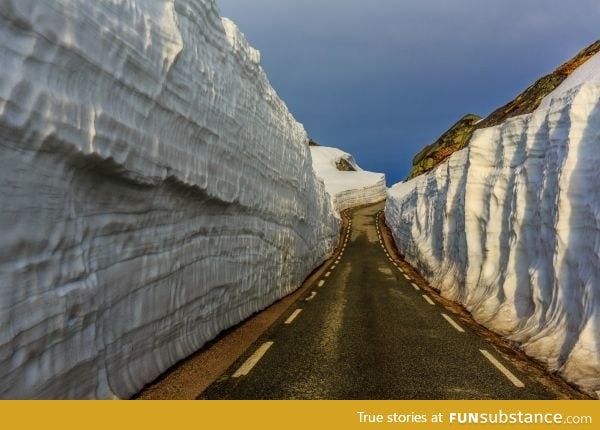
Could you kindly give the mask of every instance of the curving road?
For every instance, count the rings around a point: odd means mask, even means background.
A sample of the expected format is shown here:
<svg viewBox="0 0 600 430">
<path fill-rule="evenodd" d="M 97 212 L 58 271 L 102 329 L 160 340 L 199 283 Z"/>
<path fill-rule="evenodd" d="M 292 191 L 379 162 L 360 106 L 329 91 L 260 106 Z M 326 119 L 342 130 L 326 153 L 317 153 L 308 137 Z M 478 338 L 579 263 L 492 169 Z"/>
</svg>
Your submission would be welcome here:
<svg viewBox="0 0 600 430">
<path fill-rule="evenodd" d="M 386 251 L 379 229 L 379 216 L 383 207 L 383 203 L 353 211 L 337 256 L 304 293 L 222 376 L 200 395 L 201 399 L 541 399 L 569 396 L 502 357 L 496 347 L 479 335 L 415 283 L 402 270 L 399 262 Z"/>
</svg>

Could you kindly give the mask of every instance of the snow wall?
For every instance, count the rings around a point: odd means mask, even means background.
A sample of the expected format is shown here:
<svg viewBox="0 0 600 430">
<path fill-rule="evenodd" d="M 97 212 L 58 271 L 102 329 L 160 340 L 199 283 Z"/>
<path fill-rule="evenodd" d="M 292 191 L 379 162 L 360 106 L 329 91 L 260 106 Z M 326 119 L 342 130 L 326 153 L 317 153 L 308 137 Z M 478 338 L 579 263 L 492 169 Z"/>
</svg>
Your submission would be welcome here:
<svg viewBox="0 0 600 430">
<path fill-rule="evenodd" d="M 397 184 L 389 190 L 385 216 L 400 252 L 445 296 L 464 305 L 477 321 L 521 345 L 524 351 L 590 393 L 600 390 L 600 167 L 600 56 L 596 55 L 578 69 L 553 92 L 545 98 L 534 113 L 513 118 L 498 126 L 476 131 L 467 148 L 454 154 L 434 171 L 405 183 Z"/>
<path fill-rule="evenodd" d="M 321 146 L 310 146 L 314 168 L 318 177 L 323 180 L 326 189 L 336 210 L 340 212 L 348 208 L 383 201 L 386 197 L 385 174 L 365 171 L 359 167 L 352 155 L 336 148 Z M 339 171 L 335 164 L 341 160 L 345 160 L 355 171 Z"/>
<path fill-rule="evenodd" d="M 0 5 L 0 369 L 0 398 L 128 398 L 174 363 L 192 353 L 217 334 L 299 287 L 306 276 L 330 254 L 338 239 L 339 223 L 321 182 L 314 175 L 306 133 L 273 90 L 259 64 L 259 52 L 250 47 L 232 22 L 220 18 L 213 0 L 52 0 L 1 0 Z"/>
</svg>

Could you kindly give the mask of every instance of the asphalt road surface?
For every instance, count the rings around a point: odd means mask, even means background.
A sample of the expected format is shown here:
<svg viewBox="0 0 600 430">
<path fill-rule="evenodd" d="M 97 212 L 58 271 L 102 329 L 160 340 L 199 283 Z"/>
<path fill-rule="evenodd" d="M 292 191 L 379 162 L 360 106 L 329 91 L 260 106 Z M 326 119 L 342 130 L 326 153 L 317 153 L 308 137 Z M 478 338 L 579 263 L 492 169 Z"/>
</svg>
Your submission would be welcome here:
<svg viewBox="0 0 600 430">
<path fill-rule="evenodd" d="M 214 383 L 201 394 L 200 399 L 537 399 L 556 398 L 556 394 L 545 385 L 521 372 L 500 356 L 492 345 L 472 331 L 415 284 L 387 254 L 380 237 L 376 221 L 383 204 L 357 209 L 352 214 L 348 235 L 344 235 L 341 254 L 290 308 Z"/>
</svg>

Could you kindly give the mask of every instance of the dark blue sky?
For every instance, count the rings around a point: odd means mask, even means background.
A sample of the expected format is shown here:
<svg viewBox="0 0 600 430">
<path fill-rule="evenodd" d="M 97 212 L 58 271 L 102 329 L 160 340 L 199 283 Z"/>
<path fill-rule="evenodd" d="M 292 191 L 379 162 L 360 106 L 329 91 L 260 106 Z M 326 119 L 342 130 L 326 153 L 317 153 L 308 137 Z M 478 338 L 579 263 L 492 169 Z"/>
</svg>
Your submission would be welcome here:
<svg viewBox="0 0 600 430">
<path fill-rule="evenodd" d="M 463 115 L 471 112 L 484 116 L 511 99 L 538 78 L 547 73 L 599 38 L 600 1 L 593 0 L 318 0 L 217 0 L 221 14 L 235 21 L 252 45 L 261 51 L 261 62 L 273 86 L 297 119 L 303 123 L 310 136 L 324 145 L 335 146 L 352 153 L 363 168 L 386 173 L 388 186 L 402 179 L 409 173 L 412 157 L 422 148 L 433 141 Z"/>
</svg>

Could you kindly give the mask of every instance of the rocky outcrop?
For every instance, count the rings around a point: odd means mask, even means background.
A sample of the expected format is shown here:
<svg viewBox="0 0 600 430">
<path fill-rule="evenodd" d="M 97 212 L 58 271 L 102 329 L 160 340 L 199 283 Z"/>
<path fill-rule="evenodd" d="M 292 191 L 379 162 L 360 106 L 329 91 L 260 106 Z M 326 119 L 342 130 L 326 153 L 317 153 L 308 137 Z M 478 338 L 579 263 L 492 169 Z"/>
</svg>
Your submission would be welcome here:
<svg viewBox="0 0 600 430">
<path fill-rule="evenodd" d="M 339 222 L 321 181 L 314 176 L 306 133 L 271 87 L 259 63 L 259 52 L 249 46 L 233 23 L 220 18 L 213 0 L 153 0 L 118 2 L 103 0 L 60 0 L 48 1 L 8 0 L 2 2 L 0 51 L 0 202 L 0 396 L 4 398 L 126 398 L 219 333 L 297 288 L 309 273 L 330 254 L 338 239 Z"/>
<path fill-rule="evenodd" d="M 539 106 L 543 99 L 556 89 L 567 78 L 584 63 L 600 51 L 600 40 L 598 40 L 578 53 L 578 54 L 549 74 L 539 79 L 532 85 L 520 94 L 513 100 L 493 112 L 478 124 L 477 128 L 485 128 L 501 124 L 510 118 L 521 115 L 531 113 Z"/>
<path fill-rule="evenodd" d="M 426 147 L 413 159 L 413 165 L 408 180 L 432 170 L 453 153 L 467 146 L 475 130 L 498 125 L 513 117 L 533 112 L 547 96 L 557 88 L 580 66 L 600 51 L 600 39 L 578 53 L 578 54 L 551 73 L 539 79 L 510 102 L 496 110 L 482 120 L 477 115 L 469 114 L 465 116 L 455 124 L 433 144 Z"/>
<path fill-rule="evenodd" d="M 478 115 L 472 114 L 468 114 L 463 117 L 457 122 L 447 131 L 433 144 L 426 147 L 413 158 L 413 166 L 408 179 L 411 179 L 422 174 L 430 171 L 438 165 L 453 153 L 466 147 L 477 124 L 482 119 Z"/>
</svg>

